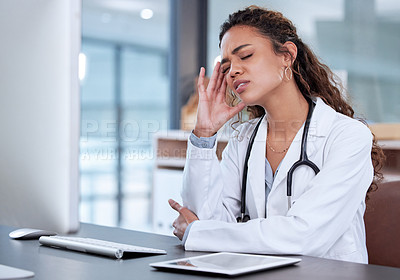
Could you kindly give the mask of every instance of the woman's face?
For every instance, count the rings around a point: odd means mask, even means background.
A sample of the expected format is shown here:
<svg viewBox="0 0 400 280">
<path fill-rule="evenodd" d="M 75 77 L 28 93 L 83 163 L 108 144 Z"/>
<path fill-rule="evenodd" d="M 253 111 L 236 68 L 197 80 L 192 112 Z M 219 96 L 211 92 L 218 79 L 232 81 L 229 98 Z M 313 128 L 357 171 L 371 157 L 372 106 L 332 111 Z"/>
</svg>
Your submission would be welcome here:
<svg viewBox="0 0 400 280">
<path fill-rule="evenodd" d="M 243 102 L 247 105 L 259 105 L 263 106 L 282 84 L 285 65 L 284 56 L 275 54 L 270 40 L 264 37 L 257 32 L 255 28 L 246 26 L 234 26 L 224 36 L 221 42 L 221 70 L 225 75 L 228 85 Z"/>
</svg>

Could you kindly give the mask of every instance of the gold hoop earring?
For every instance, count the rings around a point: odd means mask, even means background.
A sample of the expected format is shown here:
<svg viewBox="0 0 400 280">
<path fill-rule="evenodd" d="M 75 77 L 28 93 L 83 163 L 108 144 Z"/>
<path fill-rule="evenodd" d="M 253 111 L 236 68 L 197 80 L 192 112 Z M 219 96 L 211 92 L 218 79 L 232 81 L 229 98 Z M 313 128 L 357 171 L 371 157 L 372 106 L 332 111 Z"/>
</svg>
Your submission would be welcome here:
<svg viewBox="0 0 400 280">
<path fill-rule="evenodd" d="M 285 77 L 288 79 L 286 80 L 291 80 L 293 75 L 292 69 L 288 66 L 287 66 L 284 71 Z M 287 71 L 290 70 L 290 72 L 289 77 Z"/>
</svg>

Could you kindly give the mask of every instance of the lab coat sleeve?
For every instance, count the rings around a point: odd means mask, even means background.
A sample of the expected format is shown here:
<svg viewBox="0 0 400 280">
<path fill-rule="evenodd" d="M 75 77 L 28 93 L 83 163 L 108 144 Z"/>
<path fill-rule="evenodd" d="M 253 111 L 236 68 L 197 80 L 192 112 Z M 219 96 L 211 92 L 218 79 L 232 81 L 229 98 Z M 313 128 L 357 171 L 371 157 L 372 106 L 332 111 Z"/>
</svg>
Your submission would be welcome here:
<svg viewBox="0 0 400 280">
<path fill-rule="evenodd" d="M 183 179 L 183 186 L 181 194 L 184 206 L 185 206 L 196 214 L 200 220 L 220 220 L 230 222 L 235 221 L 237 213 L 240 208 L 240 197 L 239 168 L 237 165 L 237 141 L 231 140 L 228 144 L 223 153 L 223 158 L 220 163 L 216 155 L 216 143 L 212 149 L 195 147 L 189 140 Z"/>
<path fill-rule="evenodd" d="M 367 127 L 352 121 L 350 125 L 338 125 L 323 148 L 326 154 L 324 163 L 319 173 L 310 181 L 307 189 L 296 201 L 286 215 L 255 219 L 243 224 L 237 224 L 211 220 L 200 220 L 192 226 L 185 244 L 186 250 L 213 251 L 228 251 L 273 254 L 300 254 L 316 256 L 323 256 L 350 226 L 357 212 L 362 205 L 367 190 L 372 181 L 373 171 L 371 156 L 372 135 Z"/>
</svg>

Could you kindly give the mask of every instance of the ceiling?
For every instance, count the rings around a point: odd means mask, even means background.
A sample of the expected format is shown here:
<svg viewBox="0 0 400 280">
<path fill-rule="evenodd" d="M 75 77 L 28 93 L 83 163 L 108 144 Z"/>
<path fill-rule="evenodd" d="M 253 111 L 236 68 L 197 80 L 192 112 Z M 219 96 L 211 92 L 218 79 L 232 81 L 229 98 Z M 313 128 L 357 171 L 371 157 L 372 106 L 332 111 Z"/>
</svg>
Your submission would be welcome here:
<svg viewBox="0 0 400 280">
<path fill-rule="evenodd" d="M 170 17 L 169 6 L 169 0 L 82 0 L 82 29 L 84 37 L 97 38 L 120 42 L 125 42 L 138 45 L 158 48 L 166 50 L 168 48 L 169 36 L 169 21 Z M 266 6 L 284 11 L 286 15 L 296 23 L 302 26 L 301 31 L 307 33 L 307 27 L 313 28 L 313 24 L 308 24 L 307 20 L 314 20 L 314 18 L 333 16 L 343 17 L 343 7 L 345 1 L 361 2 L 366 0 L 339 0 L 323 2 L 316 0 L 304 0 L 300 2 L 297 0 L 286 0 L 282 1 L 270 0 L 209 0 L 209 18 L 209 31 L 212 39 L 218 32 L 219 28 L 214 28 L 223 22 L 229 13 L 240 8 L 253 4 Z M 400 22 L 400 0 L 367 0 L 375 2 L 375 10 L 378 17 L 387 20 Z M 140 11 L 145 8 L 152 9 L 155 15 L 150 19 L 146 20 L 140 17 Z M 299 9 L 303 9 L 306 16 L 299 15 Z M 315 16 L 310 18 L 310 13 Z M 213 30 L 210 29 L 213 25 Z"/>
<path fill-rule="evenodd" d="M 143 45 L 156 48 L 167 49 L 169 38 L 169 0 L 82 0 L 82 32 L 84 37 L 97 38 L 120 42 L 124 42 L 143 46 Z M 140 12 L 144 9 L 152 9 L 154 14 L 152 18 L 145 20 L 140 17 Z"/>
</svg>

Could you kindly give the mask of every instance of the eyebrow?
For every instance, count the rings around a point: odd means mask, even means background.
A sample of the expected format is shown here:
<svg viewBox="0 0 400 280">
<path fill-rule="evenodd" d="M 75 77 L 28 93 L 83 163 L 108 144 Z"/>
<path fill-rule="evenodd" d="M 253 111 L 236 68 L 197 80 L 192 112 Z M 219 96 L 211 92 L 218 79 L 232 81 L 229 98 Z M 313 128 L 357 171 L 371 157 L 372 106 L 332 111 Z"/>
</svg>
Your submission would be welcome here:
<svg viewBox="0 0 400 280">
<path fill-rule="evenodd" d="M 245 45 L 241 45 L 235 48 L 232 52 L 232 54 L 235 54 L 243 48 L 252 45 L 250 44 L 243 44 Z M 228 60 L 229 59 L 225 58 L 221 60 L 221 65 L 227 62 Z"/>
</svg>

